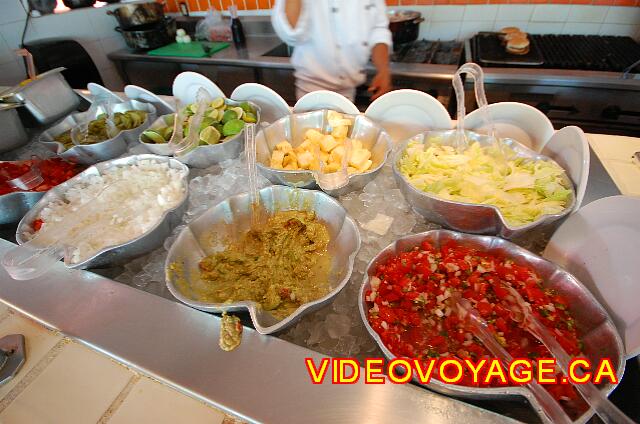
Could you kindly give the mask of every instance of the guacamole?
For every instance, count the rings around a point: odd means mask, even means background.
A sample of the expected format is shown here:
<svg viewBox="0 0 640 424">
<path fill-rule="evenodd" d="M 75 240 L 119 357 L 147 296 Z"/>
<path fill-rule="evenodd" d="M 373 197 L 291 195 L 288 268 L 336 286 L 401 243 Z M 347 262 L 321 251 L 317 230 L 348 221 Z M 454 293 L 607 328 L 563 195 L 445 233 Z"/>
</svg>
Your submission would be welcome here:
<svg viewBox="0 0 640 424">
<path fill-rule="evenodd" d="M 314 212 L 300 211 L 284 211 L 276 213 L 257 229 L 249 230 L 236 241 L 229 244 L 225 250 L 208 256 L 201 260 L 199 264 L 201 279 L 203 283 L 198 290 L 198 300 L 209 302 L 226 303 L 249 300 L 256 302 L 265 310 L 269 311 L 276 317 L 282 319 L 294 312 L 300 305 L 316 300 L 326 295 L 330 290 L 328 279 L 331 263 L 327 248 L 330 238 L 327 227 L 317 219 Z"/>
</svg>

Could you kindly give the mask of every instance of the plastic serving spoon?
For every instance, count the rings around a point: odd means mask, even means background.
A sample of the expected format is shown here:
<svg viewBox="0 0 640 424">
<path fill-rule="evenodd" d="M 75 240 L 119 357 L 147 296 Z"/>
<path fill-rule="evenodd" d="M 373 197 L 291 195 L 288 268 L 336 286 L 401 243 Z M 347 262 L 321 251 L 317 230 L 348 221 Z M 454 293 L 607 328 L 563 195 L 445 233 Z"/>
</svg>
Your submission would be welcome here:
<svg viewBox="0 0 640 424">
<path fill-rule="evenodd" d="M 25 244 L 17 246 L 7 252 L 2 258 L 2 265 L 14 280 L 28 280 L 36 278 L 42 275 L 61 259 L 65 256 L 67 250 L 75 240 L 91 238 L 94 233 L 105 230 L 97 221 L 90 221 L 88 226 L 76 232 L 72 240 L 68 239 L 71 233 L 79 223 L 86 222 L 91 213 L 100 203 L 100 198 L 119 189 L 131 183 L 121 179 L 105 187 L 94 197 L 85 203 L 74 212 L 66 217 L 63 221 L 56 223 L 55 227 L 41 230 L 35 237 Z M 122 204 L 118 205 L 119 211 L 126 210 L 127 206 Z"/>
<path fill-rule="evenodd" d="M 39 159 L 32 159 L 31 163 L 30 170 L 24 174 L 16 178 L 7 181 L 6 183 L 11 186 L 18 189 L 27 191 L 32 190 L 42 184 L 44 181 L 39 166 L 38 168 Z M 1 170 L 0 172 L 5 172 L 7 171 Z"/>
<path fill-rule="evenodd" d="M 450 297 L 458 307 L 458 315 L 464 320 L 468 321 L 471 325 L 474 335 L 479 338 L 486 348 L 507 367 L 513 361 L 513 357 L 497 342 L 494 335 L 488 328 L 488 324 L 478 313 L 472 306 L 468 300 L 461 298 L 460 294 L 456 292 Z M 534 379 L 526 385 L 538 402 L 544 412 L 552 423 L 561 423 L 568 424 L 572 422 L 561 406 L 541 384 L 537 383 Z"/>
<path fill-rule="evenodd" d="M 175 156 L 182 156 L 188 153 L 197 147 L 200 141 L 200 127 L 209 102 L 211 101 L 208 93 L 204 88 L 199 88 L 196 97 L 196 112 L 189 120 L 188 135 L 180 140 L 172 138 L 169 144 L 173 149 Z M 174 135 L 176 129 L 175 125 L 182 125 L 183 120 L 181 119 L 180 110 L 178 107 L 178 115 L 175 123 L 174 124 Z M 179 134 L 183 136 L 182 129 Z"/>
<path fill-rule="evenodd" d="M 514 297 L 515 301 L 507 303 L 511 311 L 511 318 L 523 326 L 542 343 L 546 346 L 566 375 L 568 375 L 568 371 L 571 360 L 570 355 L 566 352 L 547 328 L 532 312 L 529 305 L 525 301 L 517 290 L 510 285 L 505 285 L 510 294 Z M 617 423 L 633 424 L 634 422 L 621 411 L 591 382 L 587 381 L 586 383 L 580 384 L 575 384 L 571 382 L 584 399 L 605 422 L 610 423 Z"/>
<path fill-rule="evenodd" d="M 349 181 L 348 166 L 348 162 L 351 155 L 352 146 L 350 138 L 345 139 L 345 152 L 341 162 L 341 168 L 335 172 L 327 173 L 324 172 L 325 166 L 320 154 L 320 148 L 316 145 L 314 149 L 314 154 L 318 161 L 318 170 L 313 173 L 315 179 L 319 187 L 324 190 L 333 190 L 341 188 L 347 185 Z M 352 121 L 351 128 L 353 125 Z"/>
<path fill-rule="evenodd" d="M 245 145 L 245 153 L 248 175 L 250 200 L 252 211 L 252 227 L 255 228 L 260 224 L 260 201 L 258 185 L 256 150 L 255 129 L 255 124 L 246 124 L 244 129 Z"/>
</svg>

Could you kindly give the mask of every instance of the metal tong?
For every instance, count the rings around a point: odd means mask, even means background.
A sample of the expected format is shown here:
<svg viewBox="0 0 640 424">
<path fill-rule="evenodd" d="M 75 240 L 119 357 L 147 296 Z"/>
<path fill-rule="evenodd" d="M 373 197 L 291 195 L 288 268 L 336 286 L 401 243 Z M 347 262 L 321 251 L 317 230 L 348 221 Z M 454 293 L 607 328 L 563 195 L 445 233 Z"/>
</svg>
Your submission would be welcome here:
<svg viewBox="0 0 640 424">
<path fill-rule="evenodd" d="M 460 293 L 454 292 L 451 297 L 458 307 L 458 314 L 462 319 L 470 324 L 474 335 L 479 339 L 492 355 L 499 359 L 504 366 L 508 368 L 510 363 L 515 359 L 497 342 L 494 335 L 489 329 L 487 323 L 472 306 L 468 300 L 461 297 Z M 571 423 L 572 421 L 560 405 L 544 387 L 532 379 L 527 386 L 550 421 L 554 423 Z"/>
<path fill-rule="evenodd" d="M 33 239 L 26 243 L 15 247 L 7 252 L 2 258 L 2 265 L 12 278 L 16 280 L 28 280 L 36 278 L 44 274 L 61 259 L 65 257 L 68 249 L 74 248 L 73 244 L 78 240 L 91 239 L 93 235 L 105 230 L 101 224 L 91 219 L 93 212 L 104 204 L 106 195 L 115 192 L 132 183 L 124 180 L 118 180 L 106 186 L 94 197 L 86 202 L 75 211 L 64 218 L 61 222 L 57 222 L 52 226 L 46 226 L 39 231 Z M 117 204 L 118 212 L 127 211 L 127 204 Z M 81 229 L 77 226 L 83 223 L 88 225 Z"/>
<path fill-rule="evenodd" d="M 511 318 L 525 328 L 544 345 L 555 358 L 562 370 L 567 376 L 571 359 L 570 355 L 565 351 L 545 325 L 533 314 L 529 305 L 522 297 L 518 291 L 510 285 L 505 285 L 506 288 L 516 301 L 507 303 L 511 311 Z M 591 382 L 587 381 L 586 383 L 572 385 L 581 394 L 583 398 L 606 423 L 625 423 L 630 424 L 635 423 L 621 411 Z"/>
</svg>

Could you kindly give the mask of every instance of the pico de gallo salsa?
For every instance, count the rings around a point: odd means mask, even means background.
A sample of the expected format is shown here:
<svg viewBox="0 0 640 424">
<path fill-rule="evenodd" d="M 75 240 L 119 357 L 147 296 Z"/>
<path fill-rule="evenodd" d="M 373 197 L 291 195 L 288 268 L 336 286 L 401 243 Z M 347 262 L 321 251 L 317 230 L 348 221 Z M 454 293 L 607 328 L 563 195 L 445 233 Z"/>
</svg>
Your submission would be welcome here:
<svg viewBox="0 0 640 424">
<path fill-rule="evenodd" d="M 371 288 L 365 294 L 368 307 L 368 321 L 381 338 L 386 347 L 397 356 L 427 360 L 431 358 L 456 358 L 477 361 L 484 357 L 491 357 L 490 353 L 472 333 L 471 328 L 458 317 L 451 294 L 456 291 L 466 298 L 489 324 L 489 329 L 504 348 L 515 358 L 552 357 L 547 349 L 536 338 L 510 318 L 509 302 L 515 301 L 506 288 L 508 284 L 516 289 L 531 306 L 533 313 L 555 334 L 558 341 L 571 356 L 578 356 L 582 349 L 575 322 L 569 311 L 567 298 L 542 285 L 542 279 L 530 268 L 519 265 L 508 259 L 466 247 L 452 241 L 438 249 L 425 241 L 412 250 L 398 254 L 378 266 L 370 282 Z M 579 396 L 570 385 L 545 385 L 555 399 L 567 402 L 577 400 Z M 460 385 L 485 387 L 498 384 L 473 383 L 471 371 L 466 370 Z"/>
<path fill-rule="evenodd" d="M 44 182 L 30 191 L 41 192 L 47 191 L 81 172 L 84 168 L 80 165 L 67 162 L 59 158 L 44 159 L 36 163 L 41 173 Z M 22 161 L 20 162 L 0 162 L 0 195 L 18 191 L 26 191 L 7 183 L 8 182 L 29 172 L 35 161 Z"/>
</svg>

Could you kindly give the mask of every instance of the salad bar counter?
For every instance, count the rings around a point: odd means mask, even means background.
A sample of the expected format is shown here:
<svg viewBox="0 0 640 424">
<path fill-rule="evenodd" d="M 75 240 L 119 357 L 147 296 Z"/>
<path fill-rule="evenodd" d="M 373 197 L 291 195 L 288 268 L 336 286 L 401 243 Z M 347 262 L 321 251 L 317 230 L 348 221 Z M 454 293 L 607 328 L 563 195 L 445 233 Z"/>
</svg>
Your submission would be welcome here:
<svg viewBox="0 0 640 424">
<path fill-rule="evenodd" d="M 476 361 L 497 355 L 470 323 L 473 316 L 501 349 L 515 358 L 584 357 L 595 363 L 606 357 L 619 379 L 624 373 L 626 360 L 638 354 L 636 314 L 602 288 L 603 281 L 574 277 L 581 272 L 579 251 L 565 250 L 566 255 L 551 262 L 549 248 L 568 244 L 557 236 L 565 226 L 585 219 L 592 206 L 620 193 L 589 148 L 584 134 L 577 126 L 542 135 L 551 124 L 518 104 L 490 105 L 479 98 L 481 119 L 468 115 L 474 131 L 465 126 L 464 99 L 455 123 L 435 98 L 405 89 L 385 95 L 363 114 L 335 93 L 319 92 L 284 111 L 276 94 L 254 83 L 227 98 L 215 84 L 191 72 L 177 76 L 172 99 L 149 94 L 143 99 L 105 101 L 105 92 L 85 94 L 95 109 L 75 116 L 66 145 L 50 130 L 2 157 L 16 161 L 91 147 L 75 161 L 85 165 L 67 165 L 51 189 L 3 229 L 15 232 L 16 245 L 0 240 L 0 299 L 14 308 L 153 377 L 246 420 L 260 422 L 509 422 L 513 418 L 529 422 L 586 422 L 601 411 L 583 389 L 567 383 L 544 386 L 476 383 L 467 373 L 455 384 L 444 383 L 440 374 L 424 385 L 413 373 L 415 385 L 365 384 L 362 378 L 351 384 L 333 384 L 330 376 L 313 385 L 310 364 L 343 358 L 365 365 L 367 358 Z M 89 129 L 99 120 L 104 137 L 85 144 Z M 616 388 L 617 382 L 603 382 L 595 389 L 602 400 Z M 7 196 L 14 196 L 16 174 L 7 168 Z M 615 275 L 608 283 L 620 290 L 636 290 Z M 121 136 L 125 151 L 102 148 Z M 629 249 L 636 241 L 624 238 L 617 248 Z M 507 120 L 499 111 L 506 106 L 511 111 Z M 30 159 L 40 164 L 61 159 Z M 158 109 L 177 111 L 157 117 Z M 146 111 L 131 119 L 128 111 Z M 565 372 L 558 358 L 557 376 Z M 602 241 L 602 249 L 614 249 L 610 243 Z M 478 72 L 469 65 L 459 72 Z M 544 343 L 546 334 L 558 345 Z"/>
</svg>

